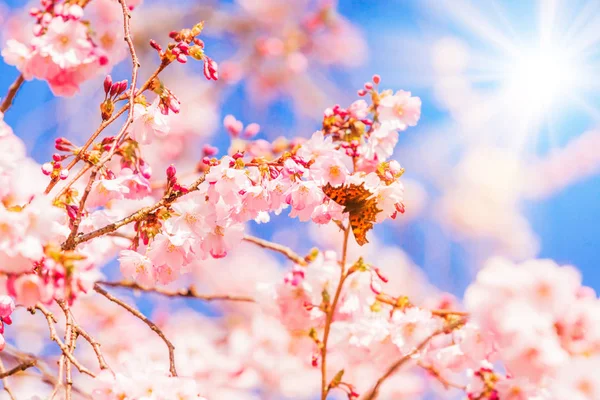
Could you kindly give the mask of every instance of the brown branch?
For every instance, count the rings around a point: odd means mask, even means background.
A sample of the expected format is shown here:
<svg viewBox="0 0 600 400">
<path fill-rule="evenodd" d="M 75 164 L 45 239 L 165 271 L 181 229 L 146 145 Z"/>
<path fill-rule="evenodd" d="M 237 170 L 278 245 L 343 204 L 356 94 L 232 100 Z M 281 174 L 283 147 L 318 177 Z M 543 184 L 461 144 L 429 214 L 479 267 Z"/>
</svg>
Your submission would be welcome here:
<svg viewBox="0 0 600 400">
<path fill-rule="evenodd" d="M 43 359 L 40 358 L 33 354 L 24 352 L 17 349 L 13 346 L 8 344 L 2 352 L 2 356 L 7 356 L 12 358 L 19 362 L 30 360 L 35 360 L 36 362 L 35 368 L 41 373 L 41 378 L 43 382 L 54 386 L 55 390 L 52 392 L 56 392 L 60 386 L 60 381 L 62 381 L 62 366 L 64 363 L 65 356 L 61 355 L 59 362 L 59 375 L 58 379 L 50 372 L 50 368 Z M 91 399 L 90 395 L 74 385 L 73 387 L 73 391 L 86 398 Z"/>
<path fill-rule="evenodd" d="M 53 390 L 49 398 L 50 400 L 54 399 L 59 390 L 63 385 L 62 381 L 63 381 L 65 358 L 64 354 L 62 354 L 59 359 L 58 364 L 58 376 L 54 384 Z"/>
<path fill-rule="evenodd" d="M 248 242 L 255 244 L 263 248 L 269 249 L 280 253 L 284 255 L 289 259 L 295 263 L 304 266 L 308 265 L 308 264 L 304 257 L 302 257 L 296 253 L 288 247 L 275 243 L 259 238 L 249 235 L 245 235 L 243 239 Z"/>
<path fill-rule="evenodd" d="M 327 347 L 332 320 L 340 297 L 343 285 L 348 275 L 345 269 L 347 258 L 347 253 L 350 228 L 351 228 L 349 224 L 344 230 L 344 235 L 341 261 L 340 264 L 341 268 L 340 277 L 333 300 L 330 307 L 327 310 L 321 349 L 321 400 L 326 400 L 328 394 L 330 389 L 330 386 L 327 381 L 327 373 L 326 369 L 327 355 Z"/>
<path fill-rule="evenodd" d="M 454 383 L 449 381 L 441 375 L 439 371 L 435 369 L 433 365 L 427 365 L 418 360 L 417 365 L 425 370 L 432 376 L 442 384 L 447 391 L 450 387 L 462 390 L 466 390 L 466 386 Z"/>
<path fill-rule="evenodd" d="M 57 300 L 57 303 L 61 308 L 65 314 L 70 313 L 72 320 L 72 325 L 75 333 L 80 335 L 90 344 L 96 355 L 98 360 L 99 366 L 101 370 L 107 369 L 110 370 L 110 368 L 106 362 L 102 353 L 100 349 L 100 345 L 84 328 L 77 324 L 70 310 L 64 300 Z"/>
<path fill-rule="evenodd" d="M 91 174 L 88 182 L 80 201 L 75 219 L 72 224 L 72 227 L 69 235 L 64 244 L 64 249 L 72 249 L 75 247 L 74 244 L 75 236 L 77 235 L 80 223 L 82 218 L 84 207 L 92 187 L 94 181 L 97 174 L 97 172 L 95 169 Z"/>
<path fill-rule="evenodd" d="M 429 343 L 432 339 L 442 334 L 446 334 L 461 326 L 466 322 L 466 317 L 461 319 L 458 319 L 452 322 L 445 327 L 436 331 L 425 339 L 413 350 L 402 357 L 388 368 L 384 375 L 379 378 L 371 390 L 364 398 L 364 400 L 375 400 L 379 394 L 379 390 L 382 384 L 407 362 L 414 358 L 413 356 L 423 350 Z"/>
<path fill-rule="evenodd" d="M 106 234 L 111 233 L 128 224 L 145 219 L 148 215 L 164 206 L 168 206 L 180 197 L 184 196 L 187 193 L 180 192 L 172 193 L 151 206 L 145 207 L 130 215 L 116 222 L 107 225 L 94 231 L 76 237 L 74 241 L 74 246 Z M 205 180 L 204 174 L 192 184 L 188 189 L 188 193 L 197 190 L 198 186 Z"/>
<path fill-rule="evenodd" d="M 19 372 L 23 371 L 36 365 L 36 360 L 32 359 L 24 362 L 7 371 L 0 373 L 0 379 L 3 379 L 7 377 L 15 374 Z"/>
<path fill-rule="evenodd" d="M 3 385 L 4 389 L 7 393 L 11 400 L 15 400 L 15 398 L 9 385 L 7 377 L 3 377 L 2 380 Z M 0 373 L 5 373 L 6 371 L 4 364 L 0 358 Z"/>
<path fill-rule="evenodd" d="M 8 90 L 7 94 L 0 104 L 0 113 L 5 113 L 10 107 L 17 93 L 24 82 L 24 77 L 21 73 L 11 85 Z"/>
<path fill-rule="evenodd" d="M 133 307 L 119 299 L 109 293 L 99 285 L 95 283 L 94 290 L 105 297 L 109 300 L 119 305 L 141 320 L 163 340 L 167 346 L 169 355 L 169 359 L 170 371 L 172 376 L 177 376 L 175 364 L 174 347 L 173 345 L 158 326 L 139 311 Z"/>
<path fill-rule="evenodd" d="M 58 336 L 56 329 L 54 325 L 57 321 L 53 314 L 42 305 L 43 304 L 38 303 L 34 308 L 38 310 L 46 317 L 50 333 L 50 339 L 58 344 L 62 352 L 71 363 L 76 366 L 79 371 L 92 377 L 96 376 L 88 369 L 79 363 L 79 361 L 72 355 L 67 346 L 62 342 Z"/>
<path fill-rule="evenodd" d="M 134 282 L 129 281 L 115 282 L 100 281 L 95 283 L 107 286 L 125 288 L 133 290 L 138 290 L 146 292 L 159 294 L 168 297 L 174 297 L 193 298 L 205 301 L 226 301 L 249 302 L 255 302 L 254 298 L 247 296 L 239 296 L 223 294 L 209 295 L 198 293 L 194 285 L 187 288 L 176 290 L 170 290 L 162 288 L 149 288 L 141 286 Z"/>
</svg>

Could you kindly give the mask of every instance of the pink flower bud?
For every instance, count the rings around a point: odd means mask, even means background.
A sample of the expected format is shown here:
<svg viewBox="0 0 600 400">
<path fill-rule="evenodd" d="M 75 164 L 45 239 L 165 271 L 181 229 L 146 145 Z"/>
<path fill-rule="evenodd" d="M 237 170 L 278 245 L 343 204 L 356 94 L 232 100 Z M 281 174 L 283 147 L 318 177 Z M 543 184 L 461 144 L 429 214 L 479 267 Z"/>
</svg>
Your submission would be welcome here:
<svg viewBox="0 0 600 400">
<path fill-rule="evenodd" d="M 113 81 L 111 75 L 107 75 L 104 81 L 104 90 L 107 95 L 110 91 L 112 86 Z"/>
<path fill-rule="evenodd" d="M 73 205 L 67 205 L 66 208 L 67 213 L 69 217 L 71 220 L 75 220 L 77 217 L 78 211 L 78 207 Z"/>
<path fill-rule="evenodd" d="M 110 89 L 109 95 L 110 97 L 114 97 L 117 93 L 120 87 L 120 82 L 116 82 L 114 83 L 113 83 Z"/>
<path fill-rule="evenodd" d="M 60 137 L 55 140 L 55 148 L 60 151 L 70 151 L 73 145 L 69 140 L 63 137 Z"/>
<path fill-rule="evenodd" d="M 361 97 L 364 97 L 367 93 L 368 92 L 364 89 L 360 89 L 362 90 L 358 90 L 357 95 Z"/>
<path fill-rule="evenodd" d="M 69 170 L 65 169 L 62 169 L 59 174 L 59 178 L 62 180 L 68 179 L 67 178 L 69 174 Z"/>
<path fill-rule="evenodd" d="M 369 90 L 373 89 L 373 84 L 370 82 L 368 82 L 364 84 L 364 88 L 367 90 Z"/>
<path fill-rule="evenodd" d="M 182 53 L 181 53 L 177 55 L 177 61 L 183 64 L 185 64 L 187 61 L 187 56 Z"/>
<path fill-rule="evenodd" d="M 208 157 L 203 157 L 202 162 L 207 165 L 210 165 L 211 163 L 211 159 Z"/>
<path fill-rule="evenodd" d="M 61 169 L 62 166 L 60 162 L 54 162 L 53 164 L 53 168 L 54 170 L 58 170 Z"/>
<path fill-rule="evenodd" d="M 53 170 L 53 166 L 52 164 L 48 162 L 49 163 L 44 163 L 41 168 L 43 174 L 47 176 L 51 174 Z"/>
<path fill-rule="evenodd" d="M 204 59 L 204 74 L 207 80 L 218 80 L 218 66 L 216 62 L 209 58 L 210 57 L 205 56 Z"/>
<path fill-rule="evenodd" d="M 63 161 L 62 160 L 62 156 L 60 154 L 56 153 L 55 152 L 52 156 L 53 160 L 57 162 Z"/>
<path fill-rule="evenodd" d="M 242 158 L 244 155 L 244 153 L 240 151 L 237 152 L 231 157 L 235 160 Z"/>
<path fill-rule="evenodd" d="M 169 180 L 172 180 L 176 175 L 176 169 L 174 165 L 172 164 L 167 168 L 166 173 L 166 174 Z"/>
<path fill-rule="evenodd" d="M 246 138 L 251 138 L 257 135 L 260 131 L 260 125 L 255 123 L 250 123 L 246 128 L 244 134 Z"/>
<path fill-rule="evenodd" d="M 241 132 L 243 128 L 243 124 L 239 121 L 232 115 L 227 115 L 224 119 L 223 123 L 225 127 L 233 137 L 238 137 Z"/>
<path fill-rule="evenodd" d="M 189 45 L 183 42 L 179 42 L 181 43 L 178 43 L 177 47 L 183 54 L 188 55 L 189 47 Z"/>
<path fill-rule="evenodd" d="M 15 308 L 15 304 L 12 298 L 8 296 L 4 295 L 3 295 L 1 296 L 0 297 L 0 318 L 4 319 L 9 317 L 14 310 Z"/>
<path fill-rule="evenodd" d="M 373 74 L 372 80 L 375 84 L 379 84 L 381 80 L 380 76 L 376 74 L 374 76 Z"/>
<path fill-rule="evenodd" d="M 206 156 L 213 156 L 217 154 L 218 152 L 218 148 L 215 147 L 207 144 L 205 144 L 203 148 L 203 154 Z"/>
<path fill-rule="evenodd" d="M 160 52 L 161 50 L 162 52 L 162 48 L 155 40 L 151 39 L 150 42 L 151 47 Z"/>
<path fill-rule="evenodd" d="M 119 82 L 119 88 L 117 94 L 121 94 L 122 93 L 126 90 L 128 85 L 128 81 L 127 80 L 123 80 Z"/>
<path fill-rule="evenodd" d="M 168 36 L 173 39 L 174 39 L 178 36 L 179 32 L 175 31 L 171 31 Z"/>
</svg>

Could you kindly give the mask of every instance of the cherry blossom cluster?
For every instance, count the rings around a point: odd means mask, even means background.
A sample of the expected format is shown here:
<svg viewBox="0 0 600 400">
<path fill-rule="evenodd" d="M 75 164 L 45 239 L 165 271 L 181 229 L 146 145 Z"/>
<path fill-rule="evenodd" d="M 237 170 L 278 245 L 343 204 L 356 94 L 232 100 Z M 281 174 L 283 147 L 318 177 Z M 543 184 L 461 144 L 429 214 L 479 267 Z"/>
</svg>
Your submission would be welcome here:
<svg viewBox="0 0 600 400">
<path fill-rule="evenodd" d="M 590 399 L 600 395 L 600 388 L 592 372 L 600 361 L 600 333 L 598 320 L 600 301 L 592 289 L 582 285 L 580 273 L 572 266 L 559 266 L 551 260 L 531 260 L 518 265 L 503 259 L 497 258 L 489 260 L 465 294 L 465 306 L 471 314 L 473 322 L 477 323 L 494 350 L 486 359 L 487 363 L 473 377 L 473 383 L 469 388 L 471 398 L 499 399 L 508 398 L 508 393 L 520 393 L 525 398 L 557 399 L 561 398 Z M 504 368 L 500 370 L 496 368 L 497 362 L 501 362 Z"/>
<path fill-rule="evenodd" d="M 58 96 L 74 96 L 79 90 L 79 86 L 84 82 L 96 76 L 123 59 L 126 54 L 120 27 L 121 15 L 121 7 L 116 1 L 108 0 L 93 1 L 87 8 L 88 1 L 78 2 L 59 0 L 40 0 L 40 8 L 31 8 L 30 13 L 34 20 L 31 38 L 26 40 L 9 39 L 2 52 L 5 62 L 16 67 L 26 80 L 38 79 L 47 81 L 53 93 Z M 132 1 L 127 4 L 133 9 L 140 1 Z M 94 16 L 91 20 L 86 18 L 87 14 Z M 85 12 L 81 4 L 87 6 Z"/>
<path fill-rule="evenodd" d="M 377 223 L 394 216 L 403 209 L 402 198 L 403 187 L 397 179 L 403 172 L 396 161 L 385 163 L 398 139 L 398 130 L 415 124 L 419 117 L 420 101 L 410 97 L 409 93 L 378 92 L 371 88 L 374 104 L 370 106 L 363 100 L 359 100 L 346 109 L 337 106 L 325 113 L 323 131 L 318 131 L 305 143 L 287 146 L 275 161 L 265 161 L 249 143 L 249 152 L 240 151 L 219 160 L 204 158 L 207 169 L 202 182 L 193 191 L 171 204 L 170 210 L 149 221 L 136 225 L 144 246 L 121 252 L 120 261 L 124 275 L 133 277 L 144 285 L 152 285 L 157 281 L 166 284 L 178 278 L 193 258 L 205 259 L 209 255 L 216 258 L 224 257 L 243 237 L 244 225 L 247 221 L 268 222 L 270 212 L 278 214 L 290 206 L 290 216 L 320 224 L 344 220 L 343 207 L 328 198 L 321 189 L 325 185 L 364 184 L 372 193 L 382 211 L 377 217 Z M 135 113 L 131 137 L 147 143 L 152 137 L 168 134 L 167 121 L 154 104 L 141 113 Z M 91 193 L 92 201 L 98 198 L 97 191 L 106 195 L 105 200 L 148 194 L 149 185 L 135 185 L 134 191 L 125 174 L 124 179 L 99 180 Z M 242 129 L 227 118 L 225 122 L 236 133 Z M 170 180 L 175 179 L 175 170 L 171 166 L 166 172 Z M 377 124 L 367 117 L 372 111 L 381 122 Z M 351 173 L 353 165 L 357 166 L 357 172 Z M 173 192 L 179 192 L 184 188 L 178 187 Z"/>
</svg>

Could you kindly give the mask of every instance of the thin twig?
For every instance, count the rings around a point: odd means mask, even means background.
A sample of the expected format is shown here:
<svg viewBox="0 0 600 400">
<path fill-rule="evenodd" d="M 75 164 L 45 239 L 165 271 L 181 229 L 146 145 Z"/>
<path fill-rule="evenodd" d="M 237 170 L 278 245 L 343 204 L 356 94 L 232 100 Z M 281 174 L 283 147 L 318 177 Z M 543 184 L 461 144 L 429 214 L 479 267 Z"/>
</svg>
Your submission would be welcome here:
<svg viewBox="0 0 600 400">
<path fill-rule="evenodd" d="M 58 366 L 58 377 L 55 382 L 52 393 L 48 399 L 53 400 L 61 387 L 63 386 L 63 380 L 65 361 L 65 356 L 66 355 L 62 354 L 59 359 Z"/>
<path fill-rule="evenodd" d="M 75 331 L 75 333 L 80 335 L 90 344 L 96 355 L 98 360 L 99 366 L 101 370 L 107 369 L 110 370 L 110 368 L 106 362 L 102 353 L 100 349 L 100 343 L 95 340 L 85 329 L 78 324 L 76 322 L 73 315 L 64 300 L 57 300 L 57 303 L 65 313 L 70 313 L 72 321 L 73 328 Z"/>
<path fill-rule="evenodd" d="M 67 346 L 61 340 L 58 336 L 56 329 L 54 325 L 57 321 L 53 314 L 42 305 L 38 303 L 35 307 L 38 310 L 46 317 L 50 333 L 50 339 L 58 344 L 63 353 L 66 357 L 72 364 L 76 366 L 79 371 L 92 377 L 96 376 L 88 369 L 79 363 L 79 361 L 72 355 Z"/>
<path fill-rule="evenodd" d="M 414 357 L 418 353 L 424 349 L 432 339 L 442 334 L 446 334 L 461 326 L 466 322 L 466 317 L 461 319 L 458 319 L 452 322 L 445 327 L 436 331 L 425 339 L 413 350 L 402 357 L 389 367 L 385 373 L 378 379 L 376 383 L 363 399 L 364 400 L 375 400 L 379 394 L 379 390 L 382 384 L 400 368 Z"/>
<path fill-rule="evenodd" d="M 174 347 L 173 345 L 158 326 L 139 311 L 133 307 L 119 299 L 109 293 L 99 285 L 95 283 L 94 290 L 105 297 L 109 300 L 119 305 L 141 320 L 163 340 L 167 346 L 169 354 L 170 371 L 172 376 L 177 376 L 175 364 Z"/>
<path fill-rule="evenodd" d="M 15 398 L 9 385 L 7 377 L 3 377 L 2 380 L 3 385 L 4 389 L 7 393 L 11 400 L 15 400 Z M 5 373 L 6 371 L 4 364 L 0 358 L 0 373 Z"/>
<path fill-rule="evenodd" d="M 108 281 L 100 281 L 95 283 L 97 283 L 105 286 L 127 288 L 133 290 L 138 290 L 146 292 L 159 294 L 168 297 L 176 297 L 193 298 L 206 301 L 226 301 L 249 302 L 255 302 L 254 298 L 247 296 L 239 296 L 223 294 L 209 295 L 198 293 L 194 285 L 187 288 L 176 290 L 170 290 L 162 288 L 149 288 L 141 286 L 135 282 L 129 281 L 110 282 Z"/>
<path fill-rule="evenodd" d="M 59 378 L 55 377 L 50 368 L 44 360 L 33 354 L 24 352 L 15 348 L 8 343 L 2 353 L 3 356 L 8 356 L 15 359 L 16 361 L 21 362 L 29 360 L 36 360 L 35 368 L 40 371 L 42 382 L 55 386 L 57 391 L 60 386 L 60 382 L 62 381 L 62 372 L 65 356 L 61 354 L 62 364 L 59 359 Z M 72 390 L 84 398 L 91 399 L 90 395 L 74 385 Z"/>
<path fill-rule="evenodd" d="M 74 248 L 74 239 L 78 232 L 79 226 L 81 222 L 82 217 L 86 201 L 90 192 L 97 173 L 95 169 L 91 174 L 87 185 L 81 198 L 75 219 L 72 224 L 72 227 L 69 235 L 65 242 L 64 249 Z"/>
<path fill-rule="evenodd" d="M 255 244 L 263 248 L 269 249 L 280 253 L 284 255 L 289 259 L 297 264 L 304 266 L 308 265 L 308 264 L 304 257 L 302 257 L 296 253 L 288 247 L 275 243 L 259 238 L 249 235 L 245 235 L 243 239 L 248 242 Z"/>
<path fill-rule="evenodd" d="M 327 355 L 327 347 L 332 321 L 341 293 L 345 280 L 348 275 L 345 268 L 347 260 L 347 254 L 349 235 L 351 228 L 349 224 L 344 230 L 344 236 L 342 250 L 342 255 L 340 263 L 341 268 L 340 277 L 333 300 L 330 307 L 327 310 L 321 349 L 321 400 L 326 400 L 330 387 L 327 381 L 327 373 L 326 369 Z"/>
<path fill-rule="evenodd" d="M 19 372 L 23 371 L 36 365 L 36 361 L 35 359 L 31 359 L 24 362 L 7 371 L 0 373 L 0 379 L 3 379 L 7 377 L 15 374 Z"/>
<path fill-rule="evenodd" d="M 17 93 L 24 82 L 24 77 L 21 73 L 10 86 L 6 95 L 0 104 L 0 113 L 5 113 L 10 107 Z"/>
<path fill-rule="evenodd" d="M 435 369 L 433 365 L 427 365 L 418 360 L 417 365 L 424 369 L 432 376 L 436 379 L 443 385 L 445 389 L 454 388 L 462 390 L 466 390 L 466 386 L 454 383 L 449 381 L 441 375 L 439 371 Z"/>
</svg>

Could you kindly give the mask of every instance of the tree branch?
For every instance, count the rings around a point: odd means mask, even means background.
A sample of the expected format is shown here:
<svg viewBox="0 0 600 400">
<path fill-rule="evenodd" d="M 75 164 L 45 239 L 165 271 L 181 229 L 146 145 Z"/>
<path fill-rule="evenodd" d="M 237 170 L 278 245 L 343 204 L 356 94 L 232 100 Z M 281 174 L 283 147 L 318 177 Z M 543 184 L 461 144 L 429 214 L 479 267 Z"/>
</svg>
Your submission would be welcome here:
<svg viewBox="0 0 600 400">
<path fill-rule="evenodd" d="M 5 97 L 0 104 L 0 113 L 5 113 L 10 107 L 17 93 L 24 82 L 24 77 L 21 73 L 10 86 L 7 93 Z"/>
<path fill-rule="evenodd" d="M 163 340 L 167 346 L 169 354 L 170 371 L 172 376 L 177 376 L 175 364 L 174 349 L 173 345 L 158 326 L 139 311 L 133 307 L 119 299 L 109 293 L 99 285 L 95 283 L 94 290 L 105 297 L 109 300 L 119 305 L 141 320 Z"/>
<path fill-rule="evenodd" d="M 375 400 L 379 394 L 379 390 L 382 384 L 407 362 L 414 358 L 413 356 L 423 350 L 433 338 L 442 334 L 446 334 L 461 326 L 466 322 L 466 318 L 461 318 L 452 322 L 445 327 L 436 331 L 425 339 L 413 350 L 402 357 L 388 368 L 384 375 L 380 377 L 372 389 L 364 398 L 364 400 Z"/>
<path fill-rule="evenodd" d="M 284 255 L 289 259 L 295 263 L 304 266 L 308 265 L 308 264 L 305 258 L 300 256 L 288 247 L 275 243 L 256 237 L 249 235 L 245 235 L 243 239 L 244 240 L 259 246 L 260 247 L 272 250 L 280 253 Z"/>
<path fill-rule="evenodd" d="M 66 357 L 72 364 L 76 366 L 79 371 L 92 377 L 96 376 L 88 369 L 79 363 L 71 353 L 66 345 L 62 342 L 58 336 L 56 329 L 54 325 L 57 321 L 53 314 L 42 305 L 43 304 L 38 303 L 34 308 L 42 312 L 46 318 L 48 325 L 50 333 L 50 339 L 56 342 Z"/>
<path fill-rule="evenodd" d="M 118 287 L 158 294 L 168 297 L 174 297 L 193 298 L 205 301 L 226 301 L 249 302 L 255 302 L 254 298 L 247 296 L 239 296 L 223 294 L 207 295 L 198 293 L 194 285 L 187 288 L 176 290 L 170 290 L 162 288 L 149 288 L 141 286 L 135 282 L 129 281 L 114 282 L 102 281 L 97 282 L 97 284 L 112 287 Z"/>
<path fill-rule="evenodd" d="M 75 238 L 73 246 L 77 246 L 79 244 L 103 235 L 114 232 L 120 228 L 133 222 L 139 221 L 146 218 L 151 213 L 159 209 L 164 206 L 168 206 L 180 197 L 184 196 L 187 193 L 180 192 L 173 193 L 153 205 L 141 209 L 125 218 L 86 234 L 80 235 Z M 203 175 L 192 184 L 188 189 L 188 193 L 196 190 L 201 183 L 204 182 L 205 176 Z"/>
<path fill-rule="evenodd" d="M 0 379 L 3 379 L 7 377 L 15 374 L 19 372 L 23 371 L 36 365 L 36 360 L 29 360 L 22 363 L 7 371 L 0 373 Z"/>
</svg>

